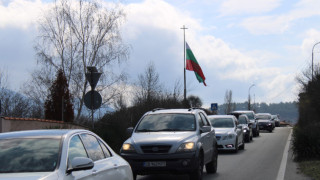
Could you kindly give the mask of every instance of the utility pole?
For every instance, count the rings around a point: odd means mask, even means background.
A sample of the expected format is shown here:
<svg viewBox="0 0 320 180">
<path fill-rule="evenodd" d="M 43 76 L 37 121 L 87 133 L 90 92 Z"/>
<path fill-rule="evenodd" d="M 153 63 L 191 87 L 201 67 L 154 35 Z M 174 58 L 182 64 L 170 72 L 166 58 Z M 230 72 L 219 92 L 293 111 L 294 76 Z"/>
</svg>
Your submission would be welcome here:
<svg viewBox="0 0 320 180">
<path fill-rule="evenodd" d="M 254 86 L 256 85 L 254 84 L 253 84 L 249 87 L 248 94 L 248 110 L 251 110 L 251 101 L 250 103 L 251 99 L 250 94 L 250 89 Z"/>
<path fill-rule="evenodd" d="M 184 24 L 182 28 L 179 28 L 183 30 L 184 38 L 184 101 L 186 101 L 186 50 L 185 45 L 186 47 L 185 36 L 185 30 L 189 28 L 184 27 L 186 26 Z"/>
<path fill-rule="evenodd" d="M 312 80 L 313 82 L 313 77 L 314 67 L 313 69 L 314 63 L 313 62 L 314 54 L 313 56 L 314 52 L 313 54 L 314 48 L 315 46 L 320 43 L 320 42 L 316 42 L 318 43 L 315 43 L 312 49 L 312 72 L 311 77 L 312 75 Z"/>
</svg>

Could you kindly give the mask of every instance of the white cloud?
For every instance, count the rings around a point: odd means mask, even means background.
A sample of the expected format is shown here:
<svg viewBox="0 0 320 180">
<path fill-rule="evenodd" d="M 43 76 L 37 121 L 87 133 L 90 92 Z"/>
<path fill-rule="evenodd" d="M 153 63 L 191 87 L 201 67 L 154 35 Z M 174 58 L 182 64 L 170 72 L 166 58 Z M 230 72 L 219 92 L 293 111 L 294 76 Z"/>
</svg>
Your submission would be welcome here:
<svg viewBox="0 0 320 180">
<path fill-rule="evenodd" d="M 290 21 L 288 16 L 259 16 L 261 17 L 256 17 L 248 18 L 243 21 L 242 20 L 241 26 L 242 26 L 247 29 L 250 33 L 258 35 L 272 34 L 276 34 L 285 32 L 288 28 L 290 24 Z"/>
<path fill-rule="evenodd" d="M 223 2 L 220 9 L 220 10 L 221 15 L 225 16 L 230 15 L 249 14 L 258 13 L 263 13 L 268 12 L 276 8 L 280 5 L 281 0 L 228 0 Z"/>
<path fill-rule="evenodd" d="M 264 90 L 265 95 L 266 93 L 265 101 L 268 103 L 286 101 L 292 101 L 297 99 L 292 99 L 292 95 L 297 95 L 298 93 L 298 88 L 297 84 L 293 83 L 295 78 L 296 77 L 292 74 L 279 74 L 268 81 L 265 81 L 258 84 L 259 87 Z"/>
<path fill-rule="evenodd" d="M 29 1 L 31 0 L 13 0 L 5 4 L 0 2 L 0 28 L 13 27 L 25 29 L 34 24 L 43 9 L 44 5 L 41 1 L 42 0 Z"/>
<path fill-rule="evenodd" d="M 307 57 L 311 55 L 312 53 L 312 49 L 314 46 L 314 54 L 318 53 L 318 56 L 320 56 L 319 51 L 320 53 L 320 44 L 317 44 L 315 47 L 314 45 L 319 42 L 320 42 L 320 31 L 319 31 L 315 29 L 310 29 L 305 32 L 303 41 L 300 47 L 305 57 Z"/>
<path fill-rule="evenodd" d="M 156 31 L 156 29 L 163 31 L 163 34 L 174 34 L 182 43 L 183 39 L 181 28 L 183 24 L 190 28 L 186 31 L 187 35 L 187 41 L 191 48 L 204 72 L 206 77 L 217 77 L 221 80 L 231 81 L 237 81 L 247 83 L 257 82 L 267 84 L 275 89 L 280 85 L 276 83 L 269 84 L 271 79 L 278 79 L 281 74 L 282 70 L 276 67 L 268 66 L 268 60 L 279 58 L 276 54 L 266 52 L 260 53 L 260 55 L 252 53 L 246 53 L 234 48 L 223 40 L 211 35 L 203 35 L 202 30 L 207 29 L 200 24 L 201 20 L 192 18 L 187 12 L 182 12 L 165 2 L 157 0 L 147 0 L 142 3 L 130 4 L 126 7 L 128 20 L 126 27 L 126 34 L 130 39 L 141 38 L 141 34 L 150 34 L 146 31 Z M 161 49 L 161 53 L 168 51 L 172 52 L 172 57 L 178 57 L 182 55 L 180 51 L 181 47 L 176 47 L 177 43 L 175 41 L 165 49 Z M 272 91 L 265 91 L 268 97 L 272 96 Z M 165 71 L 168 75 L 168 69 L 158 69 L 161 71 Z M 169 61 L 164 58 L 162 63 L 169 63 Z M 181 67 L 176 67 L 175 70 L 180 72 Z M 146 58 L 150 52 L 144 51 Z M 175 61 L 180 61 L 180 59 L 172 58 Z M 167 36 L 159 37 L 160 38 L 167 38 Z M 154 35 L 158 35 L 158 30 Z M 170 42 L 170 38 L 165 41 Z"/>
<path fill-rule="evenodd" d="M 271 34 L 279 34 L 283 33 L 289 29 L 294 22 L 295 21 L 300 19 L 307 18 L 314 16 L 319 16 L 320 14 L 318 7 L 320 7 L 320 1 L 316 0 L 300 0 L 294 7 L 296 8 L 286 13 L 285 13 L 278 15 L 259 16 L 255 17 L 251 17 L 243 20 L 240 24 L 243 27 L 249 31 L 250 33 L 258 35 Z"/>
</svg>

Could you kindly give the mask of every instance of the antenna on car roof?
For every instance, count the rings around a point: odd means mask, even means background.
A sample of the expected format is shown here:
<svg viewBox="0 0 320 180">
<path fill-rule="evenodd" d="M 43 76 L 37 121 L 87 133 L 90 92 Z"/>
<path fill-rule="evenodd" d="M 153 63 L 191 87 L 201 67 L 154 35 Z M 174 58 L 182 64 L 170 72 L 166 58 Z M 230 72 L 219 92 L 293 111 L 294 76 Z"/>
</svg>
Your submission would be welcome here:
<svg viewBox="0 0 320 180">
<path fill-rule="evenodd" d="M 156 108 L 151 111 L 153 112 L 160 110 L 163 110 L 165 108 Z"/>
</svg>

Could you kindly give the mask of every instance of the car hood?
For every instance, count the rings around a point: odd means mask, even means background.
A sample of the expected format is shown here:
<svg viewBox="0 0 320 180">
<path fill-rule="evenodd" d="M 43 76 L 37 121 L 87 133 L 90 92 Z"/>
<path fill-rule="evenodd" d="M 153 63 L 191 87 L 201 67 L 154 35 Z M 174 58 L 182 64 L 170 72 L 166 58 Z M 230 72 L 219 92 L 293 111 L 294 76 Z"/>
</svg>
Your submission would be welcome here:
<svg viewBox="0 0 320 180">
<path fill-rule="evenodd" d="M 14 172 L 16 173 L 0 173 L 0 179 L 13 180 L 22 180 L 20 179 L 27 180 L 38 180 L 42 179 L 51 180 L 58 179 L 56 173 L 52 172 L 34 172 L 22 173 L 18 173 Z"/>
<path fill-rule="evenodd" d="M 191 132 L 151 132 L 133 133 L 131 140 L 134 144 L 158 144 L 174 144 L 178 142 L 185 141 L 185 140 L 194 138 L 196 135 L 197 134 L 193 131 Z"/>
<path fill-rule="evenodd" d="M 234 132 L 234 128 L 213 128 L 215 129 L 215 133 L 218 135 L 231 133 Z"/>
</svg>

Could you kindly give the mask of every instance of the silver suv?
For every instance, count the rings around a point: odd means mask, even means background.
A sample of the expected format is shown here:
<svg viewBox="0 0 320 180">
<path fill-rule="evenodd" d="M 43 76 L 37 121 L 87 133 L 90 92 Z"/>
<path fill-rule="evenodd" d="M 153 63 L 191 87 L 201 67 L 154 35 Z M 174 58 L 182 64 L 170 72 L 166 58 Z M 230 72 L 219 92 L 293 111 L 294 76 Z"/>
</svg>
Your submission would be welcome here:
<svg viewBox="0 0 320 180">
<path fill-rule="evenodd" d="M 202 179 L 204 164 L 206 168 L 207 173 L 215 173 L 217 170 L 217 157 L 218 159 L 217 143 L 214 130 L 209 121 L 205 112 L 199 109 L 189 108 L 191 109 L 158 109 L 145 113 L 137 124 L 135 128 L 128 128 L 128 131 L 132 134 L 130 138 L 125 141 L 120 151 L 121 156 L 128 161 L 132 168 L 135 179 L 137 174 L 146 175 L 146 174 L 163 173 L 178 173 L 189 174 L 190 179 L 198 180 Z"/>
</svg>

